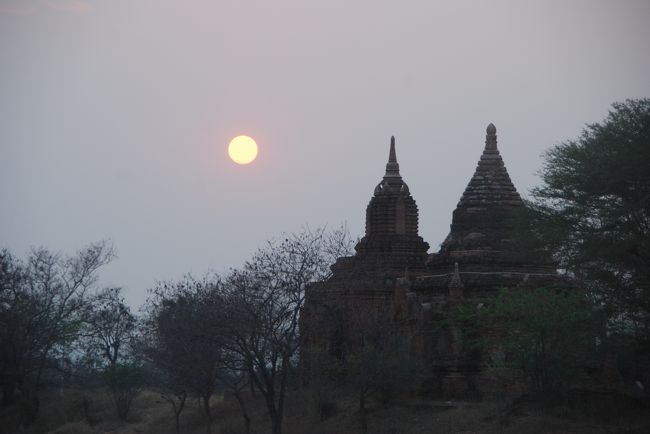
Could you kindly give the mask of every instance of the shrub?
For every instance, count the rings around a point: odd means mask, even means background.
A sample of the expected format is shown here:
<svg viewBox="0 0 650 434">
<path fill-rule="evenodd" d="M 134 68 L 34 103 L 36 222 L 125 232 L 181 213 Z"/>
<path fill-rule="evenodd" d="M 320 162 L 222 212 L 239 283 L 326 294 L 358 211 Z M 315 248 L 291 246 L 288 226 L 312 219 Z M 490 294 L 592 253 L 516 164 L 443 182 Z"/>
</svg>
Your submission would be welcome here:
<svg viewBox="0 0 650 434">
<path fill-rule="evenodd" d="M 140 393 L 144 385 L 144 371 L 142 366 L 132 363 L 124 363 L 109 367 L 104 372 L 104 377 L 117 411 L 118 417 L 125 421 L 133 401 Z"/>
</svg>

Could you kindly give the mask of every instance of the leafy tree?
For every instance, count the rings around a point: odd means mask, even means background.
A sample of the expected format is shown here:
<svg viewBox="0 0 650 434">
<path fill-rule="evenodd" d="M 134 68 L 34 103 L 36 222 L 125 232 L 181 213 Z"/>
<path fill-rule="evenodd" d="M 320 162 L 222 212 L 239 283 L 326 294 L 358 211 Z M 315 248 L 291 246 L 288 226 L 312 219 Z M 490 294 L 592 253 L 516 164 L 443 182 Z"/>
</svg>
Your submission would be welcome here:
<svg viewBox="0 0 650 434">
<path fill-rule="evenodd" d="M 583 292 L 577 290 L 561 291 L 550 288 L 526 289 L 522 288 L 502 289 L 486 315 L 480 315 L 483 322 L 488 321 L 483 339 L 484 346 L 492 365 L 501 369 L 512 369 L 522 373 L 529 380 L 532 391 L 542 396 L 564 391 L 584 373 L 589 360 L 594 357 L 597 343 L 597 327 L 596 318 Z"/>
<path fill-rule="evenodd" d="M 368 432 L 367 415 L 367 400 L 374 395 L 385 405 L 391 401 L 397 393 L 410 390 L 416 386 L 421 379 L 422 365 L 419 360 L 409 354 L 405 341 L 395 329 L 387 315 L 380 313 L 372 306 L 356 306 L 343 316 L 347 320 L 346 328 L 349 334 L 348 341 L 348 346 L 341 359 L 346 385 L 352 388 L 358 395 L 361 430 L 364 434 Z"/>
<path fill-rule="evenodd" d="M 317 348 L 314 347 L 310 348 L 303 348 L 301 351 L 301 365 L 303 377 L 308 383 L 308 389 L 313 395 L 315 407 L 321 422 L 333 415 L 336 411 L 336 393 L 344 376 L 343 366 L 339 357 Z"/>
<path fill-rule="evenodd" d="M 384 405 L 387 405 L 400 393 L 412 390 L 419 385 L 424 373 L 424 362 L 410 353 L 407 342 L 396 328 L 388 313 L 379 309 L 377 304 L 369 303 L 358 303 L 352 306 L 329 305 L 326 312 L 318 321 L 315 327 L 333 326 L 341 336 L 345 336 L 344 343 L 338 347 L 335 355 L 328 349 L 312 347 L 302 356 L 309 375 L 309 386 L 317 393 L 317 401 L 322 418 L 330 413 L 332 404 L 331 395 L 336 388 L 342 387 L 352 391 L 358 397 L 361 432 L 368 432 L 367 408 L 368 400 L 375 397 Z"/>
<path fill-rule="evenodd" d="M 543 185 L 533 190 L 533 201 L 530 208 L 529 233 L 535 235 L 530 240 L 536 254 L 545 254 L 555 259 L 561 268 L 568 270 L 586 284 L 591 294 L 609 313 L 611 328 L 636 339 L 638 345 L 650 355 L 650 99 L 637 99 L 614 104 L 604 122 L 588 125 L 578 139 L 565 142 L 549 150 L 541 173 Z"/>
</svg>

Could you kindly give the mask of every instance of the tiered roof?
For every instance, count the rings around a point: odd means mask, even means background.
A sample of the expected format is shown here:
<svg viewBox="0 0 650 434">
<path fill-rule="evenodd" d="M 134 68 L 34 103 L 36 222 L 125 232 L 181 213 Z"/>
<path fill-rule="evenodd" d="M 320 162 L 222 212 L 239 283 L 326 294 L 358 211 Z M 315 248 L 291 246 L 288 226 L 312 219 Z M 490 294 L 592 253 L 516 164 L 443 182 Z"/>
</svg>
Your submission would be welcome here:
<svg viewBox="0 0 650 434">
<path fill-rule="evenodd" d="M 510 250 L 509 241 L 512 229 L 512 219 L 515 211 L 522 208 L 524 204 L 510 178 L 498 149 L 497 142 L 496 128 L 493 124 L 489 124 L 486 131 L 485 147 L 479 161 L 475 172 L 464 192 L 453 214 L 450 233 L 442 244 L 440 253 L 459 254 L 467 254 L 478 251 L 487 251 L 498 252 Z"/>
<path fill-rule="evenodd" d="M 418 208 L 410 193 L 408 186 L 401 177 L 396 157 L 395 144 L 395 138 L 391 137 L 389 156 L 385 174 L 381 182 L 375 187 L 374 195 L 366 209 L 366 237 L 373 236 L 397 234 L 401 235 L 408 234 L 417 236 L 418 230 Z"/>
<path fill-rule="evenodd" d="M 401 275 L 407 267 L 412 270 L 424 268 L 429 245 L 418 234 L 418 209 L 415 201 L 411 195 L 408 186 L 401 177 L 396 156 L 395 139 L 391 137 L 389 156 L 384 177 L 374 189 L 374 193 L 366 209 L 366 228 L 365 235 L 355 247 L 357 254 L 353 257 L 340 259 L 333 268 L 335 277 L 339 277 L 347 271 L 353 271 L 354 273 L 391 275 L 396 273 Z"/>
</svg>

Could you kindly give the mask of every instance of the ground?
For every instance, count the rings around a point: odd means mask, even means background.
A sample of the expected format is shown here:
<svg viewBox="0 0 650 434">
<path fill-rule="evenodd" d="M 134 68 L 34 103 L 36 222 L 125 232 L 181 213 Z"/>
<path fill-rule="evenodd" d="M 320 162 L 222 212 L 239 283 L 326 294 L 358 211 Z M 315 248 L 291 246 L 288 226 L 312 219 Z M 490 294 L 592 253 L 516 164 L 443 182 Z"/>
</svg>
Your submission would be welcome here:
<svg viewBox="0 0 650 434">
<path fill-rule="evenodd" d="M 372 401 L 368 411 L 369 433 L 380 434 L 458 433 L 533 434 L 560 433 L 650 433 L 650 421 L 645 410 L 637 406 L 614 407 L 615 403 L 605 400 L 599 404 L 589 403 L 590 412 L 564 406 L 542 411 L 538 406 L 525 402 L 507 407 L 507 417 L 498 417 L 500 407 L 491 401 L 443 401 L 404 396 L 387 406 Z M 20 432 L 27 434 L 45 433 L 56 434 L 170 434 L 174 433 L 173 415 L 169 404 L 153 391 L 144 391 L 134 403 L 128 421 L 122 422 L 117 419 L 109 399 L 101 390 L 87 391 L 66 390 L 43 393 L 41 412 L 38 421 L 26 429 L 20 430 L 16 424 L 18 413 L 16 408 L 3 409 L 0 413 L 0 433 Z M 309 392 L 294 392 L 288 401 L 284 433 L 289 434 L 309 433 L 322 434 L 361 433 L 355 396 L 342 396 L 337 399 L 333 415 L 324 421 L 320 420 Z M 243 422 L 234 399 L 218 397 L 212 403 L 214 422 L 212 434 L 244 434 Z M 181 417 L 181 434 L 206 433 L 203 415 L 196 399 L 191 399 Z M 248 397 L 252 422 L 252 433 L 269 433 L 270 428 L 262 400 L 258 397 Z M 88 411 L 84 411 L 84 396 Z"/>
</svg>

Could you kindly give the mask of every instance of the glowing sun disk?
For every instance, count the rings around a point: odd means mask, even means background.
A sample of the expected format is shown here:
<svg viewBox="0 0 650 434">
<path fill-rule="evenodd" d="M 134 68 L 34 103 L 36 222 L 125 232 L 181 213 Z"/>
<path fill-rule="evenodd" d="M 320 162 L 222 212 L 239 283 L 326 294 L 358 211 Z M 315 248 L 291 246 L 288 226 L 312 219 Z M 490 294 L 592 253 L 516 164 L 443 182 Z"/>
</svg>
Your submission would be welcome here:
<svg viewBox="0 0 650 434">
<path fill-rule="evenodd" d="M 258 147 L 255 141 L 249 136 L 242 135 L 234 138 L 230 141 L 228 148 L 228 153 L 231 159 L 236 163 L 242 165 L 249 164 L 256 159 L 258 152 Z"/>
</svg>

